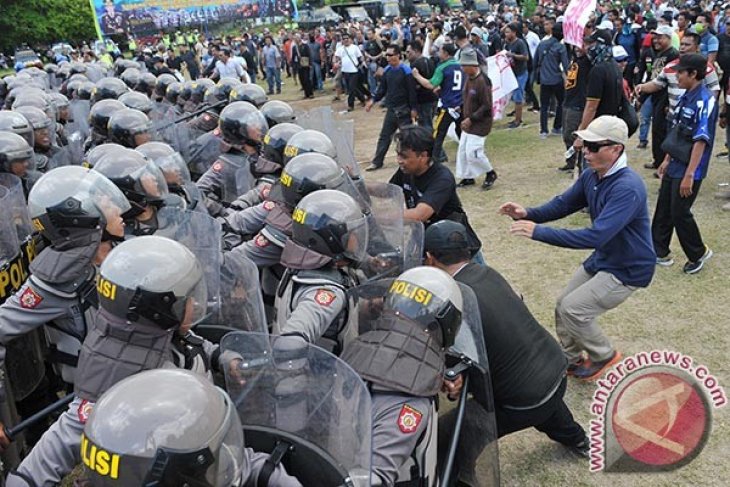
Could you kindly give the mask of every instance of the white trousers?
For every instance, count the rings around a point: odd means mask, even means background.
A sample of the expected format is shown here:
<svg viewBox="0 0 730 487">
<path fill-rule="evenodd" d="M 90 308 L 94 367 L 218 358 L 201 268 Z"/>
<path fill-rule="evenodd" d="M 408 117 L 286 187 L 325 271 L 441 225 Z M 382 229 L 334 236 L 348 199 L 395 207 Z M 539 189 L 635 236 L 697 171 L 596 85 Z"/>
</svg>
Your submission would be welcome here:
<svg viewBox="0 0 730 487">
<path fill-rule="evenodd" d="M 455 174 L 458 179 L 474 179 L 485 173 L 494 170 L 484 151 L 485 136 L 479 136 L 467 133 L 462 131 L 458 146 Z"/>
</svg>

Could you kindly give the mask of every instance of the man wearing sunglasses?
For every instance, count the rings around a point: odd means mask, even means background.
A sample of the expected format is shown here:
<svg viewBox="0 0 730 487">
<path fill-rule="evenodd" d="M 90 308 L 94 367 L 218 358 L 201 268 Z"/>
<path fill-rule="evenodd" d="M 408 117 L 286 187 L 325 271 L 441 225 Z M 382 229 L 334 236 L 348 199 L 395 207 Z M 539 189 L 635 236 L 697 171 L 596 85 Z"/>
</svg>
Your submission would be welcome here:
<svg viewBox="0 0 730 487">
<path fill-rule="evenodd" d="M 625 146 L 628 141 L 628 130 L 624 121 L 614 116 L 602 116 L 593 120 L 586 129 L 574 132 L 582 141 L 584 158 L 588 167 L 568 190 L 544 205 L 527 209 L 517 203 L 507 202 L 501 206 L 499 212 L 516 220 L 511 226 L 510 233 L 561 247 L 579 249 L 595 249 L 577 270 L 558 299 L 555 311 L 557 333 L 569 363 L 568 374 L 583 380 L 595 380 L 621 359 L 621 354 L 613 346 L 597 324 L 597 317 L 622 303 L 638 288 L 648 286 L 653 277 L 656 259 L 651 233 L 647 204 L 646 188 L 640 176 L 627 165 Z M 557 229 L 541 224 L 560 219 L 579 211 L 584 207 L 588 208 L 592 225 L 582 229 Z"/>
</svg>

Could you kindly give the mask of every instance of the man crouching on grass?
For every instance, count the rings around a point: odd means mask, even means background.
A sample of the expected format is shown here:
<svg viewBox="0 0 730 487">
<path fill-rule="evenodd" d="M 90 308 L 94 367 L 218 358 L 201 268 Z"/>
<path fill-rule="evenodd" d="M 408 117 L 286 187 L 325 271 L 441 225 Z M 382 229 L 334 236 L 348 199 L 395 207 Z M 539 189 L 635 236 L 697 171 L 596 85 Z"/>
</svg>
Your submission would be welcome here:
<svg viewBox="0 0 730 487">
<path fill-rule="evenodd" d="M 595 380 L 621 359 L 621 354 L 614 348 L 597 323 L 597 317 L 625 301 L 637 288 L 649 286 L 654 273 L 656 257 L 652 241 L 645 185 L 640 176 L 627 165 L 625 146 L 628 141 L 627 125 L 619 117 L 601 116 L 592 121 L 586 129 L 574 133 L 584 142 L 583 153 L 588 167 L 568 190 L 542 206 L 526 209 L 517 203 L 507 202 L 500 207 L 499 212 L 516 220 L 511 226 L 510 233 L 561 247 L 595 250 L 577 270 L 558 299 L 555 311 L 556 330 L 569 363 L 568 374 L 583 380 Z M 588 208 L 592 225 L 582 229 L 558 229 L 539 224 L 561 219 L 584 208 Z"/>
</svg>

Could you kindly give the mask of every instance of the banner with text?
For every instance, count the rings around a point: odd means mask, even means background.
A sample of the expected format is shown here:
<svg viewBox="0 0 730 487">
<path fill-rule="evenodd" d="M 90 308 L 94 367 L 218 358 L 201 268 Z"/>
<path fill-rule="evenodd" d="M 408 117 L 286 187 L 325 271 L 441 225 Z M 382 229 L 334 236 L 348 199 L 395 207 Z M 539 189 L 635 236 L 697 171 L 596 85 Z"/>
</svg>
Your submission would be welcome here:
<svg viewBox="0 0 730 487">
<path fill-rule="evenodd" d="M 123 34 L 148 35 L 164 30 L 175 30 L 204 29 L 209 26 L 235 20 L 274 17 L 295 17 L 297 13 L 295 0 L 90 0 L 95 16 L 99 33 L 103 35 Z"/>
<path fill-rule="evenodd" d="M 584 29 L 591 15 L 596 10 L 596 0 L 571 0 L 564 14 L 563 29 L 564 40 L 566 44 L 571 44 L 580 47 L 583 45 L 583 39 Z"/>
</svg>

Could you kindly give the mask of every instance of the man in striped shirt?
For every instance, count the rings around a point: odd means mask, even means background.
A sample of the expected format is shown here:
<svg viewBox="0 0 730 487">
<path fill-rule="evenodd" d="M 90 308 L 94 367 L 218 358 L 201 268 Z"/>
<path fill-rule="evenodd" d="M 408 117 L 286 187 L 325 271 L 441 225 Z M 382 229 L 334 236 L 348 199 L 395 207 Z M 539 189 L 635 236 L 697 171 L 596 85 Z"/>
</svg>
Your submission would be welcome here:
<svg viewBox="0 0 730 487">
<path fill-rule="evenodd" d="M 677 76 L 677 69 L 680 59 L 675 59 L 667 64 L 656 78 L 640 86 L 641 93 L 652 93 L 667 89 L 669 101 L 668 119 L 672 116 L 679 100 L 679 98 L 687 91 L 679 87 Z M 680 43 L 680 57 L 686 54 L 695 53 L 699 53 L 700 36 L 692 30 L 687 30 Z M 706 72 L 703 84 L 717 97 L 720 91 L 720 85 L 718 76 L 712 64 L 708 63 Z"/>
</svg>

